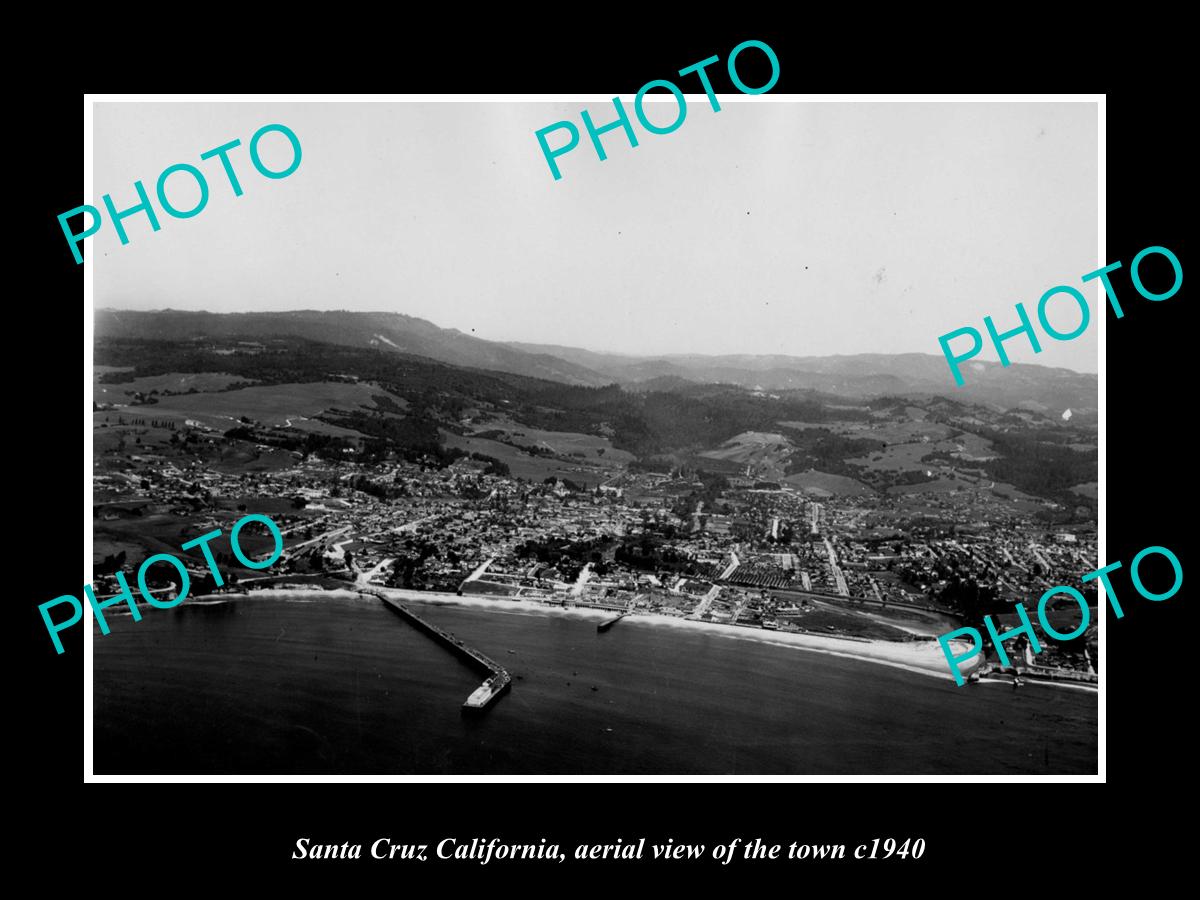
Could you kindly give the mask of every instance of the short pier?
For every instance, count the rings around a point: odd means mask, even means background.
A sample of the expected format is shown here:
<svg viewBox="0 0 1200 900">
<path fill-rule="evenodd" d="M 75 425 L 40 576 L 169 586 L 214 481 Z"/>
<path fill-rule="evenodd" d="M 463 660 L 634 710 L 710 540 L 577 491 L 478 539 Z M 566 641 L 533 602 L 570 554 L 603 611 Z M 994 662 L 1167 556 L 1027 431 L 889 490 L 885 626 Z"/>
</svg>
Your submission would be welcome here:
<svg viewBox="0 0 1200 900">
<path fill-rule="evenodd" d="M 400 602 L 387 596 L 381 592 L 361 589 L 360 593 L 376 596 L 415 627 L 432 637 L 474 667 L 487 673 L 488 677 L 467 699 L 463 705 L 464 711 L 483 711 L 511 687 L 511 677 L 507 670 L 481 652 L 471 647 L 439 627 L 429 622 Z"/>
<path fill-rule="evenodd" d="M 623 612 L 613 617 L 605 620 L 597 624 L 597 631 L 602 633 L 608 630 L 628 614 L 627 612 Z"/>
</svg>

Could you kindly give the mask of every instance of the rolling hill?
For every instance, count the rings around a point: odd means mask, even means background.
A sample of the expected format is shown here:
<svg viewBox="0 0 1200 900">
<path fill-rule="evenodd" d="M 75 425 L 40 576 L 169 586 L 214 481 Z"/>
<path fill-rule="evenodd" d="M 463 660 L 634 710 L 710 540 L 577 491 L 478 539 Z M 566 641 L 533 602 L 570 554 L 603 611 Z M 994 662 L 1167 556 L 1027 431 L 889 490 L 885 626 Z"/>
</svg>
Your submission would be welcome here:
<svg viewBox="0 0 1200 900">
<path fill-rule="evenodd" d="M 834 359 L 816 389 L 766 390 L 659 375 L 632 391 L 614 382 L 599 386 L 451 364 L 407 351 L 380 330 L 384 322 L 364 314 L 348 314 L 348 326 L 336 313 L 229 316 L 165 313 L 126 314 L 101 311 L 95 346 L 97 416 L 135 419 L 161 429 L 199 423 L 253 449 L 260 444 L 291 452 L 349 452 L 348 441 L 373 460 L 398 452 L 410 459 L 446 463 L 456 453 L 475 453 L 490 464 L 527 474 L 543 472 L 590 484 L 610 476 L 614 468 L 637 465 L 659 471 L 683 464 L 775 483 L 791 476 L 851 478 L 876 491 L 932 489 L 941 483 L 933 469 L 968 467 L 1031 494 L 1055 498 L 1072 506 L 1085 502 L 1074 487 L 1096 481 L 1096 430 L 1083 416 L 1062 417 L 935 396 L 882 392 L 888 387 L 917 385 L 923 360 L 900 359 L 899 374 L 879 378 L 872 386 L 880 395 L 854 399 L 846 394 L 849 358 Z M 593 371 L 553 356 L 514 350 L 506 359 L 513 365 L 537 365 L 561 373 Z M 446 345 L 432 325 L 431 340 L 406 344 L 435 352 Z M 297 335 L 325 325 L 321 340 Z M 754 357 L 738 360 L 743 367 L 757 365 Z M 881 357 L 874 364 L 890 365 L 895 358 Z"/>
<path fill-rule="evenodd" d="M 765 391 L 806 390 L 853 398 L 866 398 L 884 395 L 946 396 L 968 403 L 982 403 L 1003 409 L 1026 408 L 1056 416 L 1069 408 L 1074 414 L 1095 415 L 1097 407 L 1098 376 L 1039 365 L 1014 364 L 1006 368 L 995 362 L 974 361 L 965 367 L 966 384 L 960 389 L 954 385 L 945 358 L 931 354 L 866 354 L 820 357 L 795 357 L 772 355 L 674 355 L 646 358 L 574 350 L 563 346 L 517 343 L 508 345 L 526 352 L 551 354 L 629 386 L 684 380 L 702 383 L 725 383 Z"/>
<path fill-rule="evenodd" d="M 955 388 L 944 358 L 930 354 L 867 354 L 821 357 L 796 357 L 773 355 L 676 355 L 645 357 L 597 352 L 564 346 L 489 341 L 399 313 L 328 311 L 220 314 L 169 310 L 136 312 L 101 309 L 96 312 L 96 339 L 175 341 L 297 339 L 415 356 L 451 365 L 552 381 L 568 385 L 598 387 L 616 383 L 642 391 L 679 390 L 687 383 L 735 385 L 755 391 L 806 391 L 853 399 L 887 396 L 944 397 L 1000 409 L 1026 409 L 1056 418 L 1069 408 L 1075 418 L 1095 422 L 1098 391 L 1097 376 L 1038 365 L 1015 364 L 1005 368 L 994 362 L 967 363 L 965 387 Z"/>
<path fill-rule="evenodd" d="M 251 340 L 296 338 L 352 347 L 372 347 L 426 358 L 445 363 L 556 381 L 567 384 L 597 386 L 611 383 L 614 379 L 551 355 L 525 351 L 439 327 L 425 320 L 396 313 L 309 310 L 265 313 L 215 313 L 171 310 L 147 311 L 96 310 L 95 337 L 141 340 L 186 341 L 205 338 Z"/>
</svg>

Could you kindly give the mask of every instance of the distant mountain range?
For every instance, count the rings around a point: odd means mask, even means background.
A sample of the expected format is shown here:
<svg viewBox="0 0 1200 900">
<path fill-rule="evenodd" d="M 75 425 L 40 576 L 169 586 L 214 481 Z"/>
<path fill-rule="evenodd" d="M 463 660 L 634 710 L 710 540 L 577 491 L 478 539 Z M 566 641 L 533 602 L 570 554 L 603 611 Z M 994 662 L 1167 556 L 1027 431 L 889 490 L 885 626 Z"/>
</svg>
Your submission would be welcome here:
<svg viewBox="0 0 1200 900">
<path fill-rule="evenodd" d="M 939 396 L 1006 409 L 1024 408 L 1056 417 L 1069 407 L 1075 415 L 1095 414 L 1098 400 L 1097 376 L 1058 368 L 1016 364 L 1005 368 L 994 362 L 972 362 L 965 367 L 966 386 L 956 389 L 944 357 L 931 354 L 866 354 L 820 357 L 684 354 L 647 357 L 597 352 L 566 346 L 489 341 L 396 312 L 306 311 L 222 314 L 182 311 L 125 311 L 102 309 L 96 312 L 96 337 L 182 341 L 205 338 L 254 340 L 277 337 L 294 337 L 344 346 L 370 347 L 428 358 L 450 365 L 508 373 L 574 385 L 599 386 L 616 383 L 635 390 L 671 390 L 690 384 L 726 383 L 764 392 L 813 391 L 845 398 L 868 398 L 886 395 Z"/>
<path fill-rule="evenodd" d="M 773 355 L 675 355 L 639 357 L 594 352 L 553 345 L 510 343 L 511 347 L 532 353 L 551 355 L 605 376 L 626 386 L 652 384 L 658 391 L 679 380 L 703 383 L 729 383 L 760 391 L 810 390 L 852 398 L 898 395 L 918 396 L 937 395 L 1004 408 L 1026 408 L 1057 415 L 1069 407 L 1075 412 L 1095 412 L 1098 394 L 1097 376 L 1058 368 L 1015 364 L 1005 368 L 994 362 L 969 363 L 964 370 L 966 386 L 956 389 L 945 357 L 929 354 L 866 354 L 820 357 L 796 357 Z"/>
</svg>

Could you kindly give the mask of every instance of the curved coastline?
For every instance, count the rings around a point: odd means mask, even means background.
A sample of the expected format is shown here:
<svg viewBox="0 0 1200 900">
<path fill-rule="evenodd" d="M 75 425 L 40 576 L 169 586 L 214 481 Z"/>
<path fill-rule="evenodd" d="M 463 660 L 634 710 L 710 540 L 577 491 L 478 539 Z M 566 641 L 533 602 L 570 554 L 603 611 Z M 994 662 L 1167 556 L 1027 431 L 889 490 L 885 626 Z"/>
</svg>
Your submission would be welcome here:
<svg viewBox="0 0 1200 900">
<path fill-rule="evenodd" d="M 954 681 L 946 668 L 945 659 L 936 642 L 908 643 L 838 638 L 806 633 L 776 632 L 718 623 L 705 622 L 658 614 L 636 613 L 625 618 L 622 627 L 644 624 L 658 627 L 679 628 L 730 638 L 750 641 L 880 664 L 943 680 Z M 467 607 L 530 615 L 573 617 L 598 621 L 611 617 L 611 611 L 585 607 L 559 607 L 528 600 L 486 599 L 447 593 L 371 586 L 375 590 L 409 602 Z M 324 597 L 367 600 L 368 596 L 352 588 L 316 589 L 271 587 L 239 593 L 198 596 L 184 602 L 241 601 L 257 597 L 283 599 L 304 602 L 317 602 Z"/>
<path fill-rule="evenodd" d="M 873 663 L 945 681 L 954 681 L 939 645 L 932 639 L 927 642 L 898 642 L 842 638 L 806 633 L 784 632 L 693 620 L 653 613 L 634 613 L 624 619 L 621 627 L 644 625 L 691 630 L 711 635 L 754 642 Z M 371 589 L 411 602 L 474 608 L 528 615 L 573 617 L 598 621 L 612 617 L 612 611 L 585 607 L 561 607 L 528 600 L 474 597 L 440 592 L 381 587 L 372 585 Z M 210 605 L 261 598 L 307 603 L 329 598 L 375 602 L 373 598 L 354 588 L 310 588 L 289 586 L 261 588 L 244 592 L 200 595 L 187 599 L 184 604 Z M 1096 692 L 1096 688 L 1066 682 L 1030 681 L 1031 684 Z M 980 663 L 978 656 L 962 668 L 968 672 Z"/>
</svg>

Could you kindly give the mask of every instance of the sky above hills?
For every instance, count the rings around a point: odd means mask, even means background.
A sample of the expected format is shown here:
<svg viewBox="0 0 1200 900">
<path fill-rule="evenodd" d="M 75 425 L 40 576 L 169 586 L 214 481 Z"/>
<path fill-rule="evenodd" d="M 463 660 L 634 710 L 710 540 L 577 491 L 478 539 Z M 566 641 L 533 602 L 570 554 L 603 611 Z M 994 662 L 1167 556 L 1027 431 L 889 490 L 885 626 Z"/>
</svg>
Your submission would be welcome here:
<svg viewBox="0 0 1200 900">
<path fill-rule="evenodd" d="M 109 223 L 89 242 L 97 307 L 231 311 L 307 309 L 385 310 L 404 313 L 484 338 L 567 345 L 623 353 L 789 354 L 939 353 L 937 336 L 992 315 L 1001 329 L 1015 327 L 1017 300 L 1034 315 L 1040 294 L 1107 263 L 1097 257 L 1096 118 L 1094 104 L 802 103 L 723 97 L 719 114 L 701 96 L 690 98 L 685 124 L 670 135 L 652 136 L 636 125 L 640 146 L 631 149 L 619 130 L 603 136 L 609 159 L 600 163 L 587 142 L 558 160 L 564 178 L 553 181 L 534 136 L 535 130 L 589 108 L 597 124 L 610 121 L 611 101 L 551 103 L 103 103 L 94 108 L 94 205 L 108 192 L 119 210 L 137 203 L 132 183 L 140 178 L 152 195 L 158 174 L 171 163 L 192 162 L 209 177 L 209 206 L 192 219 L 172 219 L 159 211 L 162 229 L 153 233 L 142 214 L 125 220 L 131 243 L 122 247 Z M 257 127 L 277 121 L 291 127 L 301 140 L 304 161 L 291 177 L 270 181 L 254 172 L 245 148 Z M 1096 372 L 1098 292 L 1088 288 L 1094 323 L 1083 336 L 1066 344 L 1045 339 L 1039 356 L 1017 339 L 1007 344 L 1012 360 Z M 244 144 L 230 155 L 246 193 L 235 199 L 217 161 L 200 162 L 199 154 L 235 138 Z M 267 164 L 280 169 L 290 158 L 284 138 L 274 134 L 261 145 Z M 186 176 L 172 176 L 169 195 L 185 209 L 196 196 Z M 1073 329 L 1079 314 L 1065 303 L 1050 318 L 1063 332 Z M 652 120 L 669 121 L 674 103 L 649 108 Z"/>
</svg>

